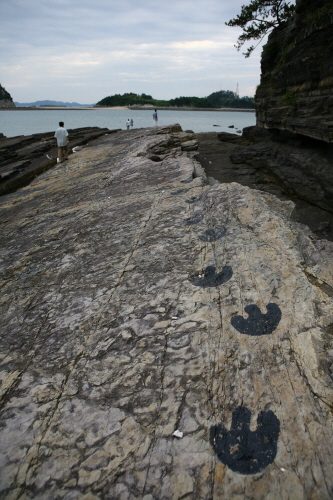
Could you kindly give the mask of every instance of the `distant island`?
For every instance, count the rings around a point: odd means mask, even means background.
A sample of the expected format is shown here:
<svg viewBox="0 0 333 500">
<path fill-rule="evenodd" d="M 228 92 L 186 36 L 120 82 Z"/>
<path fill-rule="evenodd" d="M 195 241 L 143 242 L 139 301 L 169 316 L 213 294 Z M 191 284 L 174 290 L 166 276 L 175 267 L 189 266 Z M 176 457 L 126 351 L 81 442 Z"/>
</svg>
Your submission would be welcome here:
<svg viewBox="0 0 333 500">
<path fill-rule="evenodd" d="M 239 97 L 237 93 L 223 90 L 213 93 L 206 97 L 202 98 L 194 96 L 189 97 L 183 96 L 168 100 L 161 100 L 155 99 L 150 95 L 144 93 L 138 94 L 132 92 L 128 93 L 112 95 L 104 98 L 95 104 L 82 104 L 75 102 L 67 102 L 51 100 L 40 100 L 33 102 L 24 102 L 24 103 L 13 101 L 9 93 L 0 85 L 0 108 L 22 107 L 33 108 L 52 108 L 65 107 L 69 108 L 76 107 L 132 107 L 134 108 L 143 106 L 161 108 L 180 108 L 207 109 L 226 108 L 255 110 L 255 104 L 254 97 Z"/>
<path fill-rule="evenodd" d="M 0 108 L 4 108 L 5 109 L 10 108 L 8 109 L 15 108 L 15 105 L 13 101 L 11 96 L 1 84 L 0 85 Z"/>
<path fill-rule="evenodd" d="M 48 100 L 41 100 L 33 102 L 26 103 L 15 102 L 15 105 L 19 107 L 92 107 L 96 105 L 94 104 L 82 104 L 75 102 L 67 102 Z"/>
<path fill-rule="evenodd" d="M 254 97 L 244 97 L 240 98 L 237 94 L 231 91 L 222 91 L 215 92 L 204 98 L 196 97 L 179 97 L 169 100 L 158 100 L 147 94 L 124 93 L 123 95 L 117 94 L 104 98 L 96 104 L 97 107 L 134 106 L 140 106 L 149 105 L 155 107 L 179 107 L 202 108 L 228 108 L 251 109 L 255 109 Z"/>
</svg>

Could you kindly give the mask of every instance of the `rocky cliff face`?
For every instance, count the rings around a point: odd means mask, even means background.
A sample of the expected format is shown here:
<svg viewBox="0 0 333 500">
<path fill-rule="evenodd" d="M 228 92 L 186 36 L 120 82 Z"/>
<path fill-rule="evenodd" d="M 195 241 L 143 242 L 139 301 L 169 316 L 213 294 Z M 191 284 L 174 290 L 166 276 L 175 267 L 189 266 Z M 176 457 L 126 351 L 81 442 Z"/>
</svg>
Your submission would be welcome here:
<svg viewBox="0 0 333 500">
<path fill-rule="evenodd" d="M 297 7 L 295 18 L 284 28 L 273 32 L 263 50 L 261 66 L 262 71 L 261 82 L 256 94 L 257 124 L 262 127 L 289 131 L 327 142 L 333 142 L 333 0 L 299 0 L 295 3 Z"/>
<path fill-rule="evenodd" d="M 5 108 L 16 107 L 15 103 L 13 101 L 11 95 L 0 85 L 0 108 Z"/>
<path fill-rule="evenodd" d="M 294 204 L 235 183 L 206 186 L 204 174 L 193 157 L 194 138 L 175 127 L 128 131 L 104 136 L 34 180 L 29 186 L 1 198 L 1 331 L 0 496 L 11 500 L 20 498 L 53 499 L 222 499 L 330 499 L 333 495 L 333 416 L 333 305 L 332 242 L 317 240 L 307 228 L 289 220 Z"/>
</svg>

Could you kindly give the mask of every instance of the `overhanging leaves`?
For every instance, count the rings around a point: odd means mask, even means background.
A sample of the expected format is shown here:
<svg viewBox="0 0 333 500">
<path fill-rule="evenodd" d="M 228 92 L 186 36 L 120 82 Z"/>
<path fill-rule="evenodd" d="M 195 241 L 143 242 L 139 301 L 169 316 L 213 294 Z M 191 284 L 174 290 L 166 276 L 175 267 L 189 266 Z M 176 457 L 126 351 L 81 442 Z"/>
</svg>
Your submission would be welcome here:
<svg viewBox="0 0 333 500">
<path fill-rule="evenodd" d="M 259 40 L 259 42 L 274 28 L 283 24 L 293 15 L 295 8 L 289 1 L 281 0 L 252 0 L 249 5 L 242 6 L 241 13 L 234 18 L 225 23 L 227 26 L 237 26 L 242 28 L 243 32 L 239 37 L 235 46 L 238 51 L 247 41 L 254 40 Z M 251 45 L 244 54 L 246 58 L 249 57 L 256 46 Z"/>
</svg>

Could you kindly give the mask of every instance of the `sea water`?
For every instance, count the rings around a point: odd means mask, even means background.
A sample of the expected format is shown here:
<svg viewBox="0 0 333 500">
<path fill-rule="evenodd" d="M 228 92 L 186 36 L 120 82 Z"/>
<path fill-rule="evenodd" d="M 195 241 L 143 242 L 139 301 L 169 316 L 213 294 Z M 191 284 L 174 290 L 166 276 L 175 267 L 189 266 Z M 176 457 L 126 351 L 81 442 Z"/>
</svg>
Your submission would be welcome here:
<svg viewBox="0 0 333 500">
<path fill-rule="evenodd" d="M 9 137 L 54 131 L 58 126 L 59 121 L 64 121 L 66 129 L 71 129 L 89 126 L 107 128 L 111 130 L 118 129 L 126 129 L 126 119 L 133 119 L 134 128 L 145 128 L 153 126 L 152 110 L 108 109 L 96 109 L 21 110 L 0 110 L 0 132 Z M 255 113 L 238 111 L 192 111 L 158 110 L 158 125 L 180 124 L 183 130 L 191 130 L 197 133 L 201 132 L 220 131 L 233 133 L 246 127 L 255 125 Z"/>
</svg>

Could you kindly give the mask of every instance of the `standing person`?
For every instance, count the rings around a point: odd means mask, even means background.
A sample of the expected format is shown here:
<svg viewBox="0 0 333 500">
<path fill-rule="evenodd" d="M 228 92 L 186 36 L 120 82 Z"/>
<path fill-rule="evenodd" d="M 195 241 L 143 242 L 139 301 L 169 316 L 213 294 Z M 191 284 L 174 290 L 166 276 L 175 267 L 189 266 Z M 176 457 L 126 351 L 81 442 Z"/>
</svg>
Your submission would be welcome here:
<svg viewBox="0 0 333 500">
<path fill-rule="evenodd" d="M 131 125 L 129 118 L 126 123 L 126 127 L 128 131 L 130 128 L 130 123 Z"/>
<path fill-rule="evenodd" d="M 59 161 L 60 163 L 66 160 L 68 160 L 68 133 L 66 129 L 64 127 L 64 122 L 59 122 L 59 128 L 55 131 L 55 135 L 54 136 L 56 140 L 58 148 L 58 155 Z"/>
<path fill-rule="evenodd" d="M 130 128 L 133 129 L 133 125 L 134 125 L 133 119 L 131 119 L 130 122 Z"/>
<path fill-rule="evenodd" d="M 153 120 L 154 126 L 157 126 L 158 118 L 157 110 L 155 109 L 154 113 L 153 114 Z"/>
</svg>

